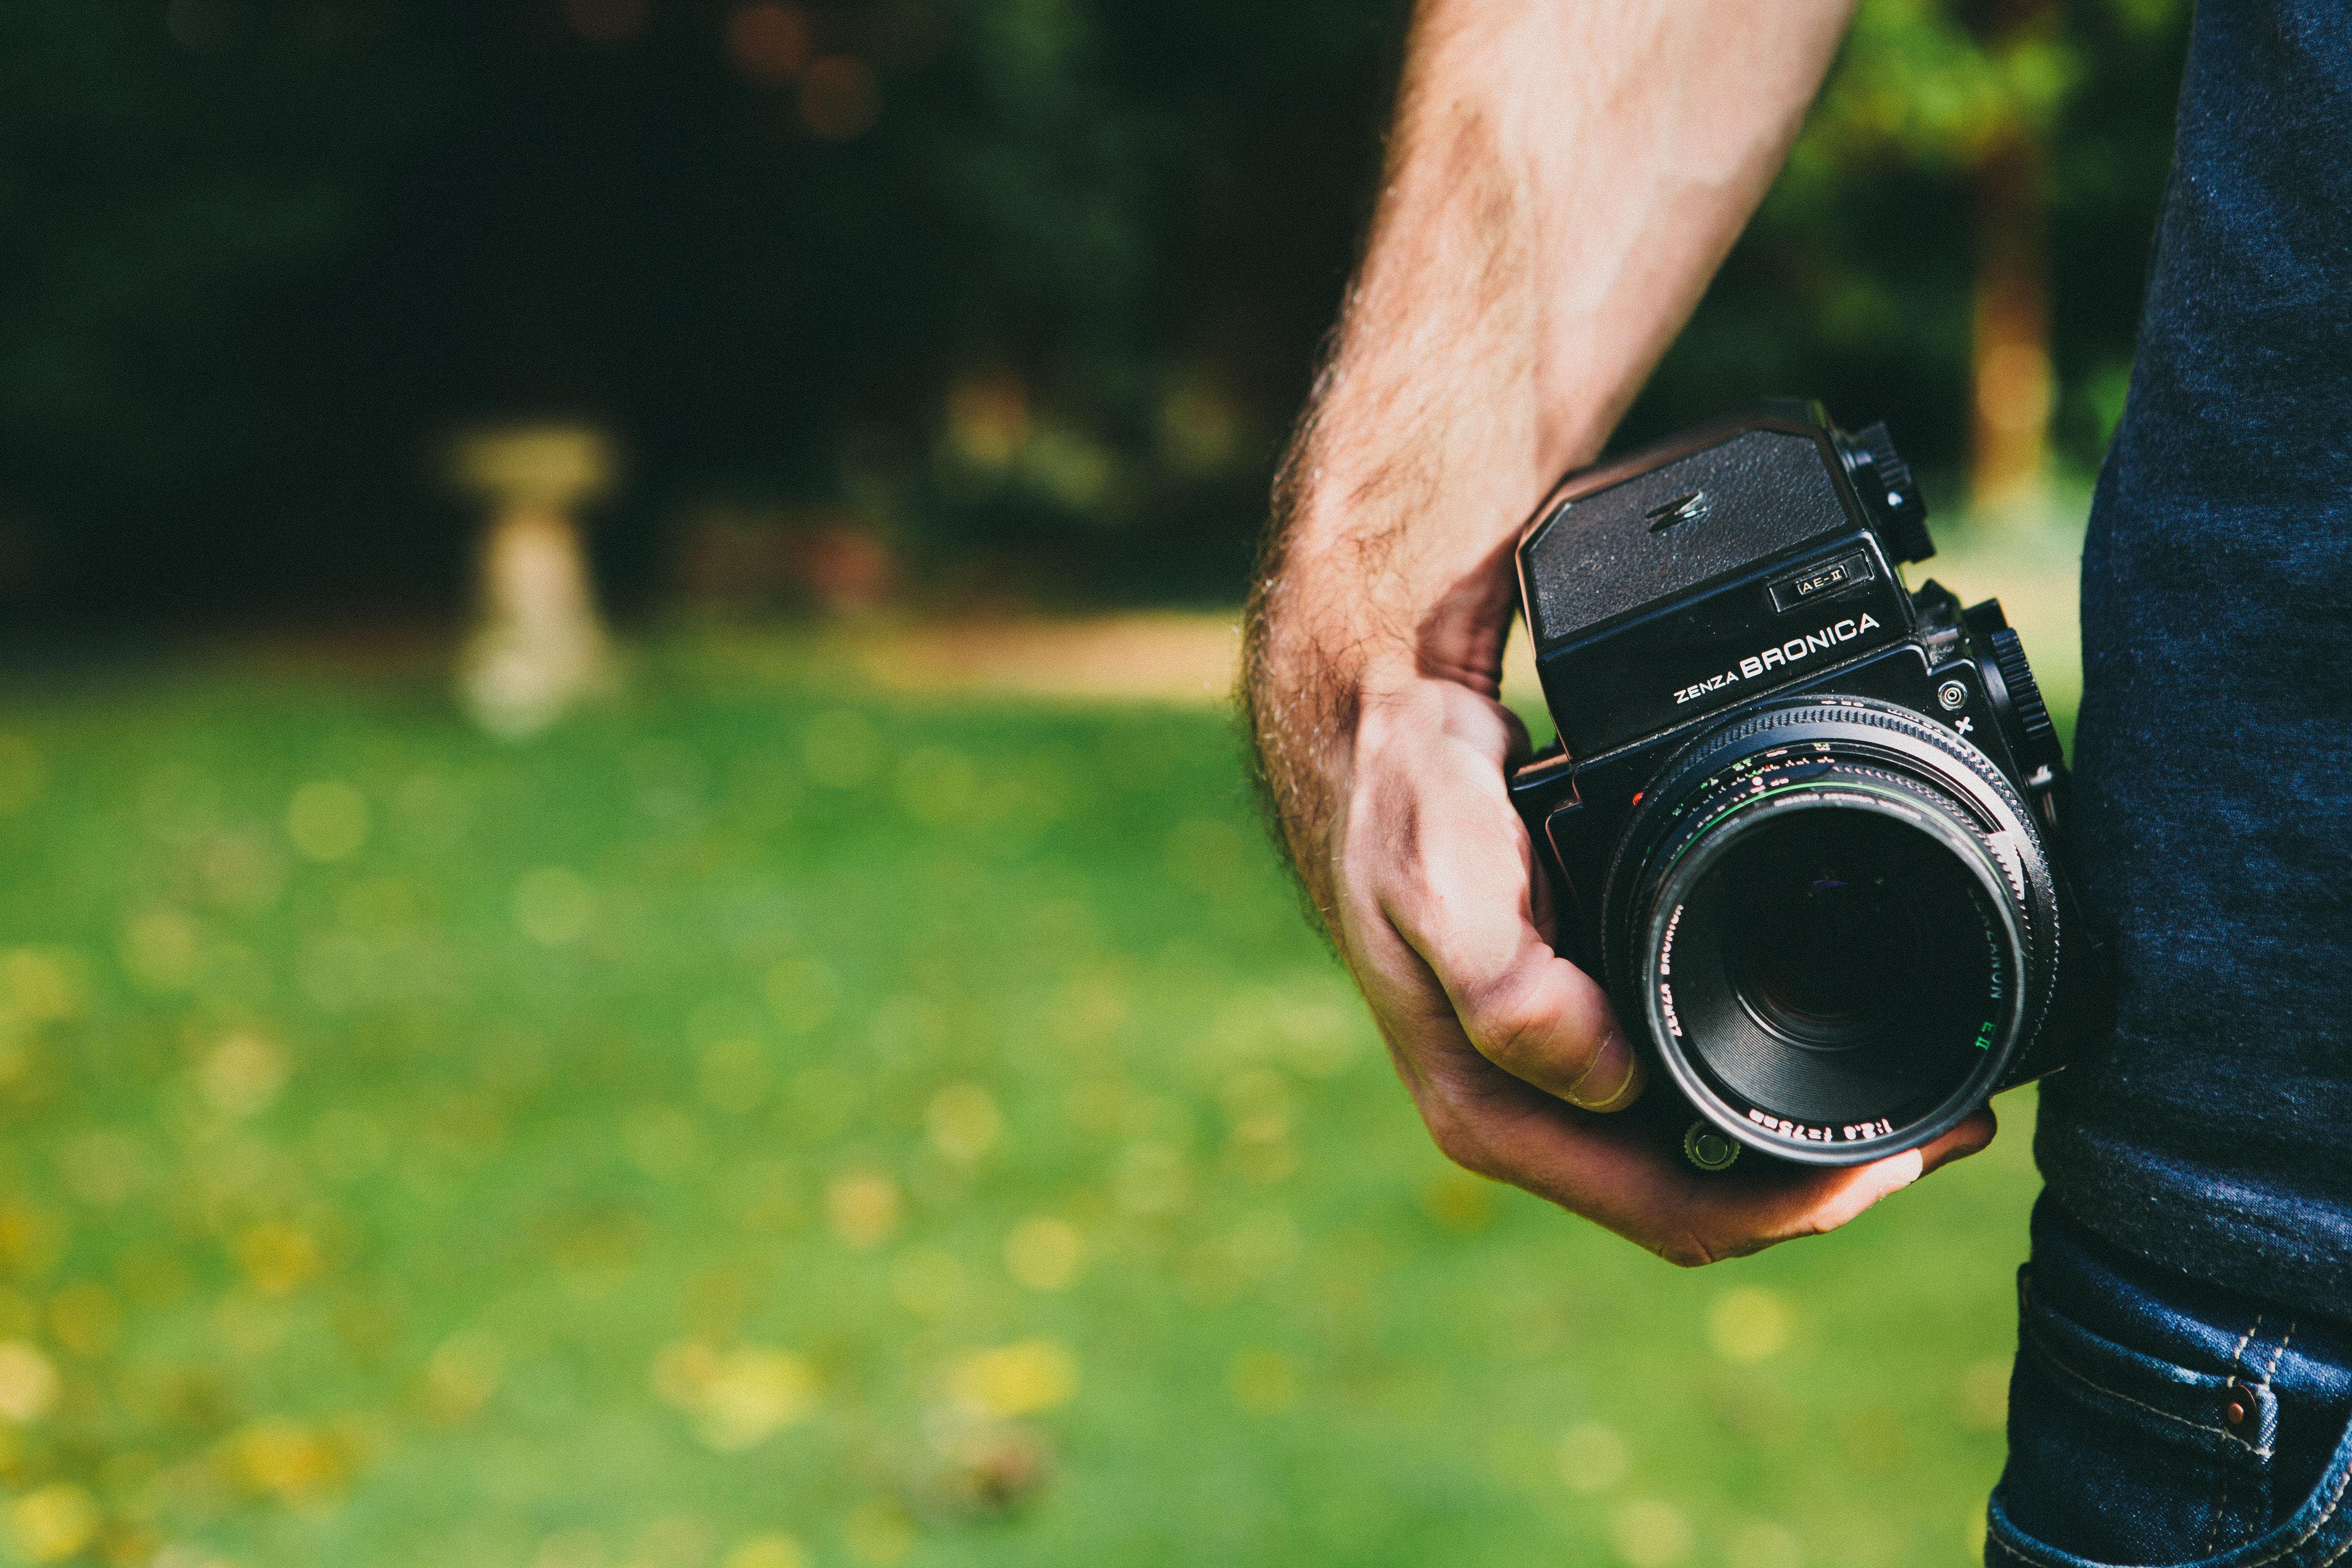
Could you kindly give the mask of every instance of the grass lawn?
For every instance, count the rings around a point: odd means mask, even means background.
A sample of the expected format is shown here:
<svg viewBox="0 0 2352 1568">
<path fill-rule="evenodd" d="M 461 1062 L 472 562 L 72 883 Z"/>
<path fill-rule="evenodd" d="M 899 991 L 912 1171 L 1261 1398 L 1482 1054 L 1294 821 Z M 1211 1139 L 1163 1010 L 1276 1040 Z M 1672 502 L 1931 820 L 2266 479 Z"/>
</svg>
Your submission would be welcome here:
<svg viewBox="0 0 2352 1568">
<path fill-rule="evenodd" d="M 798 1568 L 804 1564 L 1723 1564 L 1729 1568 L 1964 1563 L 1992 1479 L 2032 1176 L 2029 1092 L 1997 1144 L 1835 1237 L 1686 1274 L 1517 1194 L 1454 1173 L 1430 1148 L 1343 977 L 1306 931 L 1249 816 L 1223 721 L 1204 710 L 868 696 L 805 648 L 674 640 L 642 655 L 629 698 L 525 746 L 489 742 L 457 723 L 436 678 L 278 674 L 248 660 L 27 685 L 0 704 L 0 1547 L 30 1563 L 552 1568 Z"/>
</svg>

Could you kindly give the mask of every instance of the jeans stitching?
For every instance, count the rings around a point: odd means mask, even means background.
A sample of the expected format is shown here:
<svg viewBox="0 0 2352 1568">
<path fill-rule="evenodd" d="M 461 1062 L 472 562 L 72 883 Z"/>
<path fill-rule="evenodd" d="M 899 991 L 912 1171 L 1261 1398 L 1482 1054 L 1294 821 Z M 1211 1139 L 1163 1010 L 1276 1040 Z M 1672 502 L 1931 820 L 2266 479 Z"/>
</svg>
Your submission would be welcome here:
<svg viewBox="0 0 2352 1568">
<path fill-rule="evenodd" d="M 2240 1564 L 2236 1568 L 2262 1568 L 2293 1553 L 2316 1536 L 2336 1511 L 2348 1481 L 2352 1481 L 2352 1464 L 2347 1464 L 2340 1472 L 2326 1506 L 2308 1530 L 2277 1552 Z M 1988 1542 L 2010 1556 L 2034 1568 L 2057 1568 L 2056 1564 L 2027 1553 L 2001 1538 L 1997 1531 L 1988 1531 Z M 2330 1568 L 2352 1549 L 2352 1535 L 2348 1538 L 2314 1568 Z"/>
<path fill-rule="evenodd" d="M 2347 1480 L 2352 1480 L 2352 1464 L 2347 1464 L 2338 1477 L 2326 1506 L 2306 1531 L 2280 1551 L 2245 1564 L 2241 1568 L 2260 1568 L 2296 1551 L 2316 1535 L 2333 1515 L 2341 1500 Z M 2346 1550 L 2352 1549 L 2351 1537 L 2317 1567 L 2326 1568 L 2344 1555 Z"/>
<path fill-rule="evenodd" d="M 2278 1552 L 2243 1565 L 2242 1568 L 2260 1568 L 2298 1550 L 2318 1533 L 2334 1514 L 2342 1498 L 2347 1481 L 2352 1479 L 2352 1465 L 2347 1465 L 2338 1478 L 2326 1508 L 2305 1533 Z M 2347 1549 L 2352 1549 L 2351 1537 L 2317 1567 L 2326 1568 L 2343 1556 Z"/>
<path fill-rule="evenodd" d="M 2227 1466 L 2220 1467 L 2216 1498 L 2212 1506 L 2210 1528 L 2201 1555 L 2209 1559 L 2218 1554 L 2220 1537 L 2224 1521 L 2228 1516 L 2230 1477 Z"/>
<path fill-rule="evenodd" d="M 2167 1412 L 2098 1384 L 2074 1369 L 2059 1357 L 2031 1326 L 2024 1326 L 2023 1332 L 2053 1366 L 2094 1390 L 2195 1430 L 2203 1431 L 2226 1437 L 2227 1432 L 2220 1427 L 2209 1427 Z"/>
<path fill-rule="evenodd" d="M 2234 1566 L 2238 1568 L 2263 1568 L 2299 1551 L 2321 1532 L 2340 1508 L 2347 1484 L 2352 1482 L 2352 1460 L 2342 1464 L 2325 1506 L 2305 1531 L 2275 1552 Z M 2147 1405 L 2092 1381 L 2056 1355 L 2039 1333 L 2033 1331 L 2025 1311 L 2020 1311 L 2021 1338 L 2029 1339 L 2053 1366 L 2094 1390 L 2190 1427 L 2228 1436 L 2221 1427 L 2208 1427 Z M 2060 1564 L 2021 1550 L 1989 1528 L 1987 1542 L 2005 1555 L 2031 1568 L 2061 1568 Z M 2266 1387 L 2299 1323 L 2292 1321 L 2263 1372 L 2263 1382 Z M 2352 1551 L 2352 1532 L 2344 1542 L 2312 1568 L 2331 1568 Z M 2031 1302 L 2030 1268 L 2021 1270 L 2019 1288 L 2021 1310 Z M 2259 1313 L 2253 1325 L 2241 1340 L 2231 1358 L 2234 1364 L 2263 1321 Z"/>
<path fill-rule="evenodd" d="M 2231 1365 L 2238 1365 L 2249 1343 L 2261 1327 L 2263 1314 L 2258 1312 L 2252 1324 L 2241 1339 L 2231 1353 L 2230 1359 Z"/>
<path fill-rule="evenodd" d="M 2210 1558 L 2217 1553 L 2221 1528 L 2228 1516 L 2231 1479 L 2229 1469 L 2225 1465 L 2219 1469 L 2218 1491 L 2210 1528 L 2203 1554 Z M 2244 1353 L 2262 1325 L 2264 1314 L 2258 1312 L 2252 1322 L 2231 1353 L 2229 1367 L 2234 1371 L 2245 1370 L 2242 1360 Z"/>
<path fill-rule="evenodd" d="M 2259 1386 L 2269 1391 L 2277 1367 L 2299 1324 L 2298 1320 L 2291 1320 L 2284 1333 L 2273 1350 L 2260 1376 Z M 2272 1456 L 2272 1449 L 2267 1444 L 2259 1447 L 2249 1443 L 2246 1447 L 2257 1458 L 2267 1461 Z M 2243 1444 L 2244 1438 L 2238 1438 Z"/>
<path fill-rule="evenodd" d="M 2272 1355 L 2263 1374 L 2263 1385 L 2267 1387 L 2286 1348 L 2298 1326 L 2298 1322 L 2291 1320 L 2286 1331 Z"/>
<path fill-rule="evenodd" d="M 2352 1467 L 2347 1467 L 2343 1477 L 2339 1479 L 2327 1511 L 2315 1525 L 2312 1533 L 2315 1533 L 2320 1525 L 2334 1510 L 2343 1492 L 2346 1480 L 2352 1479 Z M 2344 1556 L 2347 1551 L 2352 1551 L 2352 1536 L 2347 1536 L 2347 1540 L 2332 1553 L 2318 1564 L 2316 1568 L 2327 1568 Z M 2299 1540 L 2295 1544 L 2299 1546 L 2303 1543 Z M 2303 1540 L 2310 1539 L 2308 1533 Z"/>
<path fill-rule="evenodd" d="M 2001 1539 L 1998 1533 L 1989 1533 L 1987 1538 L 1990 1544 L 2020 1562 L 2029 1564 L 2031 1568 L 2052 1568 L 2052 1566 L 2034 1557 L 2028 1555 Z"/>
</svg>

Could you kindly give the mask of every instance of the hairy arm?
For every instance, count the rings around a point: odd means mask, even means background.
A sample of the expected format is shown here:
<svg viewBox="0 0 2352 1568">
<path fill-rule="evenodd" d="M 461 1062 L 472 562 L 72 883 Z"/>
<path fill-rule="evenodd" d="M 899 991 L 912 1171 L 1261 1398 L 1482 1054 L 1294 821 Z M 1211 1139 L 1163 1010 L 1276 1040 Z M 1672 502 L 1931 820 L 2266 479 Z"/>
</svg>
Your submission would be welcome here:
<svg viewBox="0 0 2352 1568">
<path fill-rule="evenodd" d="M 1552 952 L 1543 890 L 1504 786 L 1506 759 L 1527 749 L 1521 726 L 1496 698 L 1513 602 L 1512 548 L 1528 510 L 1562 471 L 1591 458 L 1682 324 L 1778 170 L 1841 38 L 1853 0 L 1628 0 L 1602 6 L 1541 0 L 1423 0 L 1415 16 L 1384 179 L 1367 250 L 1276 492 L 1276 516 L 1248 612 L 1243 696 L 1265 794 L 1307 894 L 1361 988 L 1433 1137 L 1452 1159 L 1585 1214 L 1679 1262 L 1701 1262 L 1834 1227 L 1935 1165 L 1990 1139 L 1989 1115 L 1929 1146 L 1870 1166 L 1765 1183 L 1708 1183 L 1606 1117 L 1643 1092 L 1643 1072 L 1599 986 Z"/>
</svg>

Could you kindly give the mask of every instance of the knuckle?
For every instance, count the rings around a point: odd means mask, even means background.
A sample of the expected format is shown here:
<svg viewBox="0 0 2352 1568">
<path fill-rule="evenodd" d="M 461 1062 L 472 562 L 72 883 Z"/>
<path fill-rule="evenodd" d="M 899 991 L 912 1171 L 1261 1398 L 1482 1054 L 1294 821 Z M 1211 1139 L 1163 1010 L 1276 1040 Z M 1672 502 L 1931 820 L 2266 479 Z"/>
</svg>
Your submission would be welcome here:
<svg viewBox="0 0 2352 1568">
<path fill-rule="evenodd" d="M 1717 1262 L 1721 1255 L 1708 1247 L 1703 1239 L 1695 1232 L 1686 1231 L 1664 1240 L 1656 1249 L 1660 1257 L 1678 1268 L 1696 1269 Z"/>
<path fill-rule="evenodd" d="M 1463 1011 L 1465 1027 L 1483 1056 L 1522 1077 L 1524 1069 L 1541 1067 L 1555 1070 L 1570 1064 L 1550 1060 L 1558 1046 L 1558 1020 L 1542 1004 L 1538 990 L 1518 976 L 1510 977 L 1468 998 Z"/>
</svg>

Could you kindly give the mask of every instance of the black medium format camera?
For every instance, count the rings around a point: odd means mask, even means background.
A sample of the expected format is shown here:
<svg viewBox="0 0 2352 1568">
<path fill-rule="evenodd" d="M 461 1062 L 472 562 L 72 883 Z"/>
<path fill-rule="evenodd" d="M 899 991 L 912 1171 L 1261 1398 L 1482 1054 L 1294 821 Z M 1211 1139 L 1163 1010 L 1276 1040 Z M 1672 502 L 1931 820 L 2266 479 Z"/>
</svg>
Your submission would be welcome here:
<svg viewBox="0 0 2352 1568">
<path fill-rule="evenodd" d="M 1929 1142 L 2002 1090 L 2058 1069 L 2106 1007 L 2104 957 L 2083 931 L 2063 868 L 2069 785 L 2058 739 L 2016 634 L 1992 600 L 1969 609 L 1934 581 L 1907 592 L 1897 568 L 1934 553 L 1919 493 L 1881 424 L 1849 436 L 1814 403 L 1774 402 L 1567 476 L 1540 507 L 1517 551 L 1523 606 L 1559 742 L 1516 770 L 1509 788 L 1552 883 L 1559 950 L 1607 985 L 1663 1105 L 1677 1089 L 1697 1118 L 1673 1105 L 1667 1130 L 1702 1170 L 1727 1167 L 1745 1146 L 1804 1166 L 1857 1165 Z"/>
</svg>

